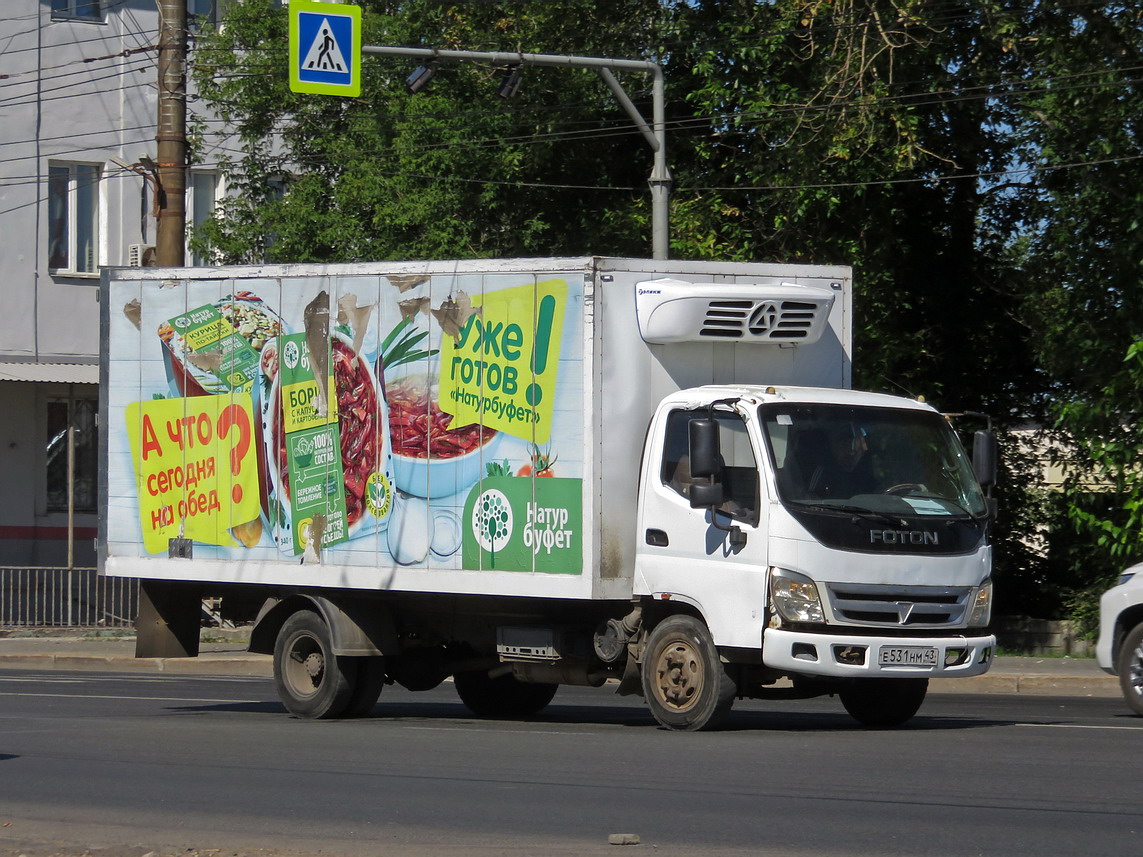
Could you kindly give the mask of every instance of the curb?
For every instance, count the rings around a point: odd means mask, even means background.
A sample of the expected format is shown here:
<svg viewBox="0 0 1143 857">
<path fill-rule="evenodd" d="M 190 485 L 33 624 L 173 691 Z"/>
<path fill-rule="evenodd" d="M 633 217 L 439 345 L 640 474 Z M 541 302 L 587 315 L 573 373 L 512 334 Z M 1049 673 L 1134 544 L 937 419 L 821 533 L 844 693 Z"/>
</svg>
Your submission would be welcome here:
<svg viewBox="0 0 1143 857">
<path fill-rule="evenodd" d="M 91 671 L 137 674 L 146 673 L 211 676 L 273 677 L 272 656 L 246 653 L 219 655 L 208 652 L 194 658 L 136 658 L 119 654 L 96 655 L 71 652 L 47 653 L 16 652 L 0 653 L 0 669 Z M 1000 671 L 967 678 L 937 678 L 930 681 L 929 693 L 952 694 L 1018 694 L 1073 697 L 1118 698 L 1121 694 L 1117 677 L 1101 673 L 1056 675 L 1048 673 L 1020 673 Z"/>
<path fill-rule="evenodd" d="M 1117 677 L 1111 676 L 1058 676 L 1039 674 L 986 674 L 982 676 L 958 679 L 935 679 L 930 682 L 929 693 L 992 694 L 1018 694 L 1052 696 L 1111 698 L 1122 697 Z"/>
<path fill-rule="evenodd" d="M 0 668 L 9 669 L 87 671 L 131 673 L 162 673 L 186 675 L 207 675 L 257 677 L 273 677 L 272 657 L 267 655 L 250 655 L 239 657 L 213 657 L 209 655 L 192 658 L 142 658 L 69 654 L 22 654 L 0 655 Z"/>
</svg>

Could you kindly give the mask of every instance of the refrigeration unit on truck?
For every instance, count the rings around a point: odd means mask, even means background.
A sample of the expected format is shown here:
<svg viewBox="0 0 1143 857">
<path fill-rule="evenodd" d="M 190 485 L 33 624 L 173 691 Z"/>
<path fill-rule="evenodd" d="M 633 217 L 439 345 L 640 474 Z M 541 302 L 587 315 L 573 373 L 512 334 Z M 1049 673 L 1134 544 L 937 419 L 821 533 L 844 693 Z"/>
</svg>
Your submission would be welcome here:
<svg viewBox="0 0 1143 857">
<path fill-rule="evenodd" d="M 992 657 L 988 484 L 995 466 L 992 436 L 978 432 L 971 461 L 947 419 L 924 402 L 851 391 L 851 271 L 844 267 L 587 258 L 114 270 L 102 280 L 104 477 L 100 541 L 103 574 L 141 578 L 139 656 L 195 655 L 202 598 L 220 599 L 224 616 L 253 620 L 250 650 L 273 654 L 277 690 L 287 710 L 302 718 L 347 717 L 370 712 L 386 682 L 425 691 L 451 677 L 461 701 L 479 715 L 534 714 L 550 702 L 559 684 L 611 685 L 619 694 L 641 693 L 659 724 L 685 730 L 717 726 L 737 698 L 838 696 L 847 711 L 867 726 L 897 725 L 917 712 L 930 679 L 985 673 Z"/>
</svg>

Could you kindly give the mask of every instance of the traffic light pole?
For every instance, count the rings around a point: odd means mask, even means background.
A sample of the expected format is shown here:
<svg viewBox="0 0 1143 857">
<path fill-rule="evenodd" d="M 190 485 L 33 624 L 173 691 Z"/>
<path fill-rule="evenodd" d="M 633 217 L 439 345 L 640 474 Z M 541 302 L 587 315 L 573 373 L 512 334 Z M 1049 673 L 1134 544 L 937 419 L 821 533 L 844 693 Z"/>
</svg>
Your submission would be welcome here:
<svg viewBox="0 0 1143 857">
<path fill-rule="evenodd" d="M 653 166 L 649 181 L 652 197 L 652 254 L 654 259 L 667 259 L 669 254 L 669 203 L 671 180 L 666 158 L 664 79 L 661 67 L 655 62 L 559 55 L 497 52 L 483 52 L 380 46 L 362 46 L 362 55 L 369 55 L 410 58 L 432 62 L 484 62 L 499 65 L 528 65 L 595 69 L 632 120 L 654 153 Z M 652 74 L 653 119 L 649 125 L 613 74 L 614 69 Z"/>
</svg>

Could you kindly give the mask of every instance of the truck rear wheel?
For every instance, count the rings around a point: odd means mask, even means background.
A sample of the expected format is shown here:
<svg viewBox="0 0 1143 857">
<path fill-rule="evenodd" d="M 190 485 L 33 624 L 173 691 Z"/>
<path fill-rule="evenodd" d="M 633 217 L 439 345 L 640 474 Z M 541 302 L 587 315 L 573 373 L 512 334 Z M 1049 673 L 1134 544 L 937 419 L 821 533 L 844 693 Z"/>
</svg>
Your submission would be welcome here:
<svg viewBox="0 0 1143 857">
<path fill-rule="evenodd" d="M 736 684 L 721 661 L 709 631 L 703 622 L 686 614 L 665 618 L 651 632 L 642 661 L 642 682 L 645 698 L 652 714 L 660 725 L 673 730 L 692 731 L 716 728 L 724 721 L 730 711 L 737 692 Z"/>
<path fill-rule="evenodd" d="M 292 614 L 283 624 L 276 639 L 274 655 L 274 677 L 279 697 L 289 712 L 298 717 L 309 719 L 337 718 L 346 713 L 353 699 L 358 669 L 353 659 L 333 655 L 329 627 L 316 612 L 304 610 Z"/>
<path fill-rule="evenodd" d="M 871 728 L 889 728 L 902 725 L 915 715 L 923 702 L 927 692 L 928 678 L 868 678 L 854 680 L 849 686 L 839 691 L 841 702 L 848 713 L 864 726 Z"/>
<path fill-rule="evenodd" d="M 502 717 L 525 716 L 536 714 L 551 702 L 558 688 L 556 684 L 521 682 L 509 673 L 492 678 L 485 670 L 459 672 L 454 675 L 454 684 L 458 695 L 467 708 L 477 715 Z"/>
<path fill-rule="evenodd" d="M 1126 702 L 1136 715 L 1143 716 L 1143 622 L 1133 628 L 1126 636 L 1119 651 L 1117 665 L 1120 687 Z"/>
<path fill-rule="evenodd" d="M 370 712 L 378 700 L 386 679 L 386 659 L 381 656 L 368 657 L 338 658 L 342 663 L 349 662 L 351 670 L 355 665 L 354 676 L 354 690 L 349 702 L 341 716 L 348 718 L 362 717 Z"/>
</svg>

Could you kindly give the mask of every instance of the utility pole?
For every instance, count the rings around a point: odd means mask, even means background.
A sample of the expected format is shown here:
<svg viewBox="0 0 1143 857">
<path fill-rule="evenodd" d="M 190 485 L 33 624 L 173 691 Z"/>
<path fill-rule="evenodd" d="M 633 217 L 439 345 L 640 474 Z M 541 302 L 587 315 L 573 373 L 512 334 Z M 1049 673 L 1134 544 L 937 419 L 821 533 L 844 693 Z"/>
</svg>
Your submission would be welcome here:
<svg viewBox="0 0 1143 857">
<path fill-rule="evenodd" d="M 160 23 L 158 46 L 158 85 L 157 164 L 142 164 L 155 179 L 157 226 L 155 261 L 158 266 L 182 267 L 185 263 L 185 196 L 187 153 L 186 130 L 186 86 L 187 14 L 186 0 L 157 0 Z M 200 602 L 179 597 L 178 586 L 168 581 L 142 580 L 140 584 L 137 622 L 136 657 L 192 657 L 198 654 Z"/>
<path fill-rule="evenodd" d="M 158 100 L 156 186 L 157 231 L 155 260 L 157 265 L 180 267 L 185 264 L 186 190 L 187 141 L 186 136 L 186 82 L 187 14 L 186 0 L 157 0 L 160 23 L 158 46 Z"/>
</svg>

